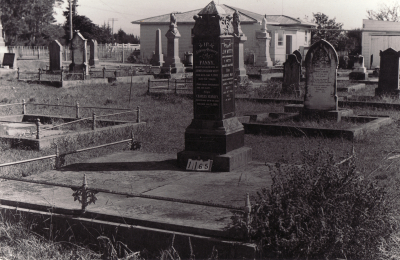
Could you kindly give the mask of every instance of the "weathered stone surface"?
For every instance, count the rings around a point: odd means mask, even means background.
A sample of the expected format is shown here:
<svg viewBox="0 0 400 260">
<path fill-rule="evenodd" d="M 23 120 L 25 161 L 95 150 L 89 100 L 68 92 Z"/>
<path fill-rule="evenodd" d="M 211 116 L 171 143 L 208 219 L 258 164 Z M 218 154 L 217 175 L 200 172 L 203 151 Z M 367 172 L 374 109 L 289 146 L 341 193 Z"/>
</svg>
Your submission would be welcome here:
<svg viewBox="0 0 400 260">
<path fill-rule="evenodd" d="M 72 62 L 69 67 L 70 72 L 85 72 L 87 76 L 89 73 L 88 69 L 87 52 L 87 40 L 78 32 L 80 31 L 76 31 L 72 40 L 72 46 L 71 44 L 72 52 Z"/>
<path fill-rule="evenodd" d="M 295 54 L 298 61 L 299 61 L 300 65 L 302 65 L 302 56 L 300 52 L 301 51 L 296 50 L 293 52 L 294 56 Z"/>
<path fill-rule="evenodd" d="M 63 48 L 61 44 L 56 40 L 53 40 L 49 45 L 50 66 L 50 71 L 61 70 L 62 66 L 62 58 Z"/>
<path fill-rule="evenodd" d="M 269 48 L 271 37 L 270 37 L 268 32 L 267 31 L 267 23 L 266 14 L 264 18 L 263 18 L 261 31 L 257 32 L 256 31 L 257 45 L 259 49 L 259 53 L 256 60 L 256 66 L 271 67 L 273 66 L 273 64 L 270 57 Z"/>
<path fill-rule="evenodd" d="M 196 20 L 193 30 L 193 64 L 194 98 L 193 102 L 194 106 L 194 118 L 185 131 L 185 151 L 178 154 L 178 160 L 183 166 L 188 159 L 192 159 L 196 159 L 196 154 L 205 160 L 214 158 L 217 155 L 223 155 L 244 147 L 244 130 L 243 126 L 236 117 L 235 108 L 234 79 L 234 62 L 235 58 L 234 51 L 234 42 L 232 22 L 232 17 L 226 16 L 222 13 L 222 9 L 211 2 L 208 6 L 201 11 L 198 15 L 193 18 Z M 216 163 L 226 164 L 226 162 L 236 164 L 233 168 L 247 164 L 248 160 L 232 160 L 221 160 Z M 216 168 L 232 169 L 232 167 L 228 166 L 216 165 Z M 194 156 L 193 158 L 189 158 L 187 155 Z"/>
<path fill-rule="evenodd" d="M 248 78 L 244 64 L 244 43 L 247 39 L 247 37 L 246 37 L 241 29 L 240 22 L 240 15 L 237 9 L 233 15 L 234 40 L 234 68 L 236 76 L 237 82 L 239 84 L 243 84 L 248 81 Z"/>
<path fill-rule="evenodd" d="M 320 40 L 312 45 L 308 51 L 305 59 L 306 75 L 304 106 L 305 110 L 337 110 L 338 106 L 337 87 L 337 77 L 338 57 L 336 51 L 330 43 L 324 40 Z"/>
<path fill-rule="evenodd" d="M 289 54 L 288 57 L 287 61 L 283 64 L 284 68 L 283 75 L 282 92 L 287 93 L 293 93 L 299 96 L 300 96 L 300 89 L 299 84 L 300 86 L 301 70 L 301 65 L 297 58 L 295 54 Z"/>
<path fill-rule="evenodd" d="M 170 16 L 170 24 L 169 29 L 165 35 L 167 38 L 167 56 L 165 60 L 165 62 L 163 66 L 162 72 L 166 72 L 170 70 L 171 68 L 176 73 L 184 73 L 184 66 L 181 61 L 179 55 L 179 39 L 181 36 L 178 30 L 177 26 L 177 22 L 175 14 L 172 13 Z"/>
<path fill-rule="evenodd" d="M 376 95 L 389 94 L 393 94 L 398 95 L 400 91 L 399 84 L 399 71 L 400 53 L 391 48 L 384 51 L 380 51 L 380 65 L 379 78 L 378 87 L 375 92 Z"/>
<path fill-rule="evenodd" d="M 364 57 L 360 55 L 357 55 L 354 59 L 353 71 L 349 74 L 349 79 L 354 80 L 364 80 L 368 79 L 368 75 L 366 67 L 364 65 Z"/>
<path fill-rule="evenodd" d="M 8 66 L 9 68 L 16 69 L 17 67 L 17 61 L 16 54 L 14 53 L 4 53 L 2 65 L 4 66 Z"/>
<path fill-rule="evenodd" d="M 90 51 L 89 66 L 94 67 L 98 67 L 100 62 L 99 63 L 98 52 L 98 45 L 96 40 L 92 39 L 90 39 L 89 42 Z"/>
<path fill-rule="evenodd" d="M 153 62 L 152 65 L 155 66 L 163 66 L 164 62 L 162 50 L 161 30 L 162 29 L 157 29 L 156 32 L 156 37 L 155 50 L 153 58 Z"/>
</svg>

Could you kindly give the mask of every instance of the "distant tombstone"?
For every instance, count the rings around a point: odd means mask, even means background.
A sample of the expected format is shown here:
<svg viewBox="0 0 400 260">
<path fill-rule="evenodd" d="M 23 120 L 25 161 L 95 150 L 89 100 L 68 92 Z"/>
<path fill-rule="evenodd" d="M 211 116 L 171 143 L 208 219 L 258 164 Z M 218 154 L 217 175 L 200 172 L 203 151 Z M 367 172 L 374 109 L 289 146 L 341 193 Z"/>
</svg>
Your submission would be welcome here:
<svg viewBox="0 0 400 260">
<path fill-rule="evenodd" d="M 357 55 L 354 59 L 353 71 L 349 74 L 349 79 L 354 80 L 364 80 L 368 79 L 368 74 L 365 66 L 364 65 L 364 57 L 360 55 Z"/>
<path fill-rule="evenodd" d="M 237 9 L 233 15 L 233 19 L 234 41 L 234 58 L 235 56 L 234 65 L 237 82 L 239 84 L 243 84 L 247 82 L 248 78 L 245 66 L 244 65 L 244 43 L 247 39 L 241 28 L 241 21 L 240 19 L 241 17 Z"/>
<path fill-rule="evenodd" d="M 164 64 L 162 70 L 164 73 L 168 71 L 171 69 L 177 74 L 182 74 L 186 71 L 185 70 L 184 66 L 180 59 L 179 54 L 179 39 L 181 35 L 178 30 L 176 15 L 172 13 L 171 12 L 170 19 L 170 24 L 169 29 L 165 35 L 167 38 L 167 56 Z"/>
<path fill-rule="evenodd" d="M 90 55 L 89 62 L 89 66 L 94 67 L 99 66 L 98 49 L 98 45 L 96 40 L 95 39 L 91 39 L 90 41 L 89 39 Z"/>
<path fill-rule="evenodd" d="M 306 77 L 304 105 L 304 110 L 321 110 L 325 111 L 334 110 L 338 110 L 337 83 L 337 78 L 338 56 L 335 50 L 331 44 L 324 40 L 320 40 L 312 45 L 308 51 L 305 59 Z"/>
<path fill-rule="evenodd" d="M 270 42 L 271 38 L 267 30 L 267 23 L 266 14 L 262 21 L 262 27 L 260 31 L 256 31 L 256 34 L 257 44 L 259 48 L 259 52 L 257 56 L 256 62 L 256 66 L 268 67 L 272 67 L 274 65 L 273 64 L 270 57 Z"/>
<path fill-rule="evenodd" d="M 289 56 L 288 54 L 288 58 L 286 61 L 283 65 L 284 66 L 283 75 L 282 92 L 284 93 L 295 94 L 296 96 L 300 96 L 300 89 L 299 85 L 300 85 L 301 70 L 301 66 L 295 54 L 290 54 Z"/>
<path fill-rule="evenodd" d="M 2 65 L 4 66 L 8 66 L 9 68 L 16 69 L 17 67 L 17 59 L 15 53 L 4 53 Z"/>
<path fill-rule="evenodd" d="M 163 66 L 164 61 L 163 59 L 162 46 L 161 33 L 161 29 L 157 29 L 156 32 L 156 36 L 155 51 L 153 57 L 153 66 Z"/>
<path fill-rule="evenodd" d="M 400 91 L 399 84 L 399 69 L 400 53 L 391 48 L 384 51 L 380 51 L 380 66 L 379 77 L 378 88 L 375 89 L 375 95 L 383 95 L 387 94 L 392 95 L 399 95 Z"/>
<path fill-rule="evenodd" d="M 72 62 L 69 67 L 70 72 L 85 72 L 87 76 L 89 73 L 88 69 L 87 52 L 87 40 L 78 32 L 80 31 L 75 31 L 72 41 L 71 50 L 72 48 Z"/>
<path fill-rule="evenodd" d="M 244 147 L 244 128 L 236 116 L 235 107 L 234 76 L 234 41 L 232 23 L 232 17 L 226 14 L 223 8 L 217 5 L 212 1 L 194 17 L 195 23 L 193 31 L 193 119 L 190 125 L 185 130 L 185 150 L 177 154 L 180 167 L 186 166 L 189 160 L 213 160 L 213 170 L 222 171 L 229 171 L 247 164 L 251 159 L 251 148 Z"/>
<path fill-rule="evenodd" d="M 56 40 L 53 40 L 49 45 L 50 66 L 50 71 L 61 70 L 62 64 L 62 56 L 63 48 L 61 44 Z"/>
<path fill-rule="evenodd" d="M 296 57 L 300 64 L 301 66 L 302 64 L 302 55 L 299 50 L 295 50 L 293 53 Z"/>
</svg>

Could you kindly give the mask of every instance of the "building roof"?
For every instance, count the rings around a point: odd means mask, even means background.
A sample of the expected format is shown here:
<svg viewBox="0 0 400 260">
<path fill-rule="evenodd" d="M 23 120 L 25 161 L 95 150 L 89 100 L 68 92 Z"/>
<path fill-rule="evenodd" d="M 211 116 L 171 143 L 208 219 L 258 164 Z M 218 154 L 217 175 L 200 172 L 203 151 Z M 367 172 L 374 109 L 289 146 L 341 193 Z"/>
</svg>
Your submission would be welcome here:
<svg viewBox="0 0 400 260">
<path fill-rule="evenodd" d="M 274 24 L 282 26 L 301 26 L 312 27 L 316 26 L 316 24 L 296 18 L 294 18 L 284 15 L 266 15 L 267 20 L 269 24 Z M 223 4 L 218 6 L 224 10 L 227 15 L 233 15 L 236 9 L 241 15 L 241 24 L 252 23 L 260 23 L 264 17 L 264 15 L 259 14 L 239 8 L 234 7 Z M 194 24 L 194 19 L 192 18 L 204 9 L 202 7 L 201 9 L 191 10 L 193 11 L 181 12 L 175 13 L 176 18 L 178 25 L 187 23 Z M 166 14 L 158 16 L 138 20 L 131 22 L 134 24 L 170 24 L 170 14 Z"/>
</svg>

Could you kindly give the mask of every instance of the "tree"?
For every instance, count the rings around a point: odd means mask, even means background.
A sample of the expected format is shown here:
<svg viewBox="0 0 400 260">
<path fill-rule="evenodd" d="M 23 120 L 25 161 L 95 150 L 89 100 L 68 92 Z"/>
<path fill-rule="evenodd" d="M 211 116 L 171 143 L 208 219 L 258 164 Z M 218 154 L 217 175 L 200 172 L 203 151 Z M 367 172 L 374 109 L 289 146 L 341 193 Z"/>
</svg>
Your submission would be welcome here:
<svg viewBox="0 0 400 260">
<path fill-rule="evenodd" d="M 400 5 L 398 3 L 394 3 L 394 5 L 393 6 L 389 6 L 385 4 L 381 4 L 379 11 L 367 10 L 367 18 L 370 20 L 374 20 L 389 21 L 398 22 L 400 21 L 400 17 L 399 13 L 400 9 Z"/>
<path fill-rule="evenodd" d="M 342 29 L 343 23 L 336 23 L 336 18 L 331 19 L 326 15 L 322 13 L 318 12 L 319 13 L 313 13 L 314 19 L 313 17 L 313 22 L 317 24 L 317 28 L 311 31 L 311 35 L 312 43 L 314 43 L 322 39 L 330 42 L 337 50 L 340 42 L 346 41 L 347 36 Z"/>
<path fill-rule="evenodd" d="M 37 45 L 37 39 L 43 40 L 52 38 L 53 36 L 47 34 L 55 31 L 46 29 L 55 22 L 54 13 L 54 8 L 63 3 L 63 0 L 0 0 L 2 14 L 1 15 L 1 20 L 6 38 L 6 43 L 9 45 Z"/>
</svg>

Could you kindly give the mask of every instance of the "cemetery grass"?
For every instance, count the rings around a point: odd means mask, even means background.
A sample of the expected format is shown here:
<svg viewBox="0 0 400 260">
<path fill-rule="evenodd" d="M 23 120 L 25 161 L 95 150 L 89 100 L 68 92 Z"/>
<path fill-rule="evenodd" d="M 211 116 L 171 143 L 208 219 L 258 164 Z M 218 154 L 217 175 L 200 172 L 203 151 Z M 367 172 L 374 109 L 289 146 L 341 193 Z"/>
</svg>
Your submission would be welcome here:
<svg viewBox="0 0 400 260">
<path fill-rule="evenodd" d="M 166 153 L 175 154 L 184 149 L 184 131 L 191 121 L 193 116 L 192 99 L 172 94 L 147 95 L 147 84 L 133 84 L 130 105 L 129 100 L 130 85 L 117 83 L 100 85 L 89 85 L 64 89 L 20 82 L 10 78 L 0 81 L 0 104 L 19 103 L 22 99 L 37 103 L 50 103 L 55 104 L 58 97 L 60 104 L 75 104 L 76 101 L 85 106 L 98 106 L 132 108 L 141 107 L 143 121 L 148 123 L 146 127 L 135 133 L 137 139 L 142 142 L 142 148 L 143 152 Z M 352 108 L 356 113 L 389 115 L 396 121 L 391 125 L 382 127 L 378 132 L 369 134 L 361 140 L 351 141 L 340 138 L 329 139 L 322 137 L 307 137 L 245 135 L 245 146 L 251 147 L 253 151 L 253 160 L 271 163 L 278 163 L 299 164 L 301 151 L 305 149 L 313 150 L 318 149 L 331 150 L 337 158 L 346 158 L 351 151 L 353 146 L 357 157 L 357 169 L 368 178 L 378 180 L 383 185 L 391 182 L 399 177 L 398 171 L 400 162 L 395 156 L 400 154 L 399 146 L 400 142 L 399 118 L 398 112 L 378 109 Z M 34 158 L 54 153 L 53 149 L 37 151 L 18 149 L 9 149 L 2 145 L 0 163 L 11 162 L 30 158 Z M 29 163 L 19 167 L 16 166 L 1 174 L 10 174 L 18 176 L 25 176 L 51 169 L 53 162 L 49 160 L 41 163 Z M 79 156 L 67 156 L 68 164 L 80 162 L 89 158 L 128 149 L 125 144 L 83 153 Z M 244 101 L 236 101 L 238 115 L 246 112 L 278 110 L 282 109 L 274 105 L 268 105 Z M 88 140 L 78 143 L 67 143 L 60 148 L 61 152 L 79 148 L 86 145 L 95 145 L 111 141 L 110 137 L 104 136 L 105 139 Z M 39 107 L 28 106 L 28 113 L 52 113 L 51 108 L 43 106 Z M 21 107 L 0 107 L 0 114 L 21 114 Z M 126 139 L 130 137 L 127 132 Z M 72 112 L 62 111 L 68 114 Z"/>
</svg>

